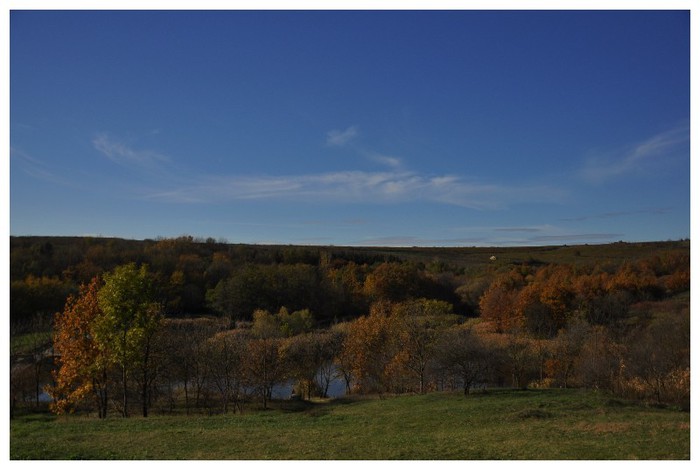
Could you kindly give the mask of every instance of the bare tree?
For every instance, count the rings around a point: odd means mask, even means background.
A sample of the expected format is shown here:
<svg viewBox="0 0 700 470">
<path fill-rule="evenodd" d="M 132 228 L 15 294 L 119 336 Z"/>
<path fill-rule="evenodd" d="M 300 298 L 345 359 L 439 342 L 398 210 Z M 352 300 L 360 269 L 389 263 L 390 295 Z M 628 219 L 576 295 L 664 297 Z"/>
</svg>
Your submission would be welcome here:
<svg viewBox="0 0 700 470">
<path fill-rule="evenodd" d="M 244 356 L 248 341 L 240 332 L 230 331 L 220 333 L 207 341 L 207 348 L 210 367 L 209 372 L 212 384 L 219 395 L 224 414 L 229 411 L 229 405 L 233 406 L 234 414 L 238 409 L 241 413 L 243 409 L 244 385 L 245 381 L 244 370 Z"/>
<path fill-rule="evenodd" d="M 225 321 L 208 318 L 196 318 L 194 319 L 184 319 L 168 320 L 166 324 L 167 330 L 167 336 L 166 340 L 169 360 L 168 371 L 176 383 L 181 385 L 184 392 L 185 408 L 188 415 L 192 406 L 198 407 L 201 403 L 201 397 L 206 385 L 209 365 L 209 360 L 206 354 L 207 350 L 207 340 L 212 337 L 218 332 L 225 330 Z"/>
<path fill-rule="evenodd" d="M 298 381 L 301 394 L 310 399 L 314 393 L 324 397 L 327 396 L 329 386 L 335 374 L 335 368 L 333 364 L 333 360 L 340 346 L 337 334 L 325 331 L 308 333 L 291 337 L 283 340 L 282 353 L 289 377 Z"/>
<path fill-rule="evenodd" d="M 532 341 L 520 331 L 514 331 L 504 336 L 505 340 L 502 346 L 502 353 L 510 373 L 513 387 L 522 389 L 526 389 L 531 379 L 536 375 L 537 363 L 536 355 L 532 347 Z"/>
<path fill-rule="evenodd" d="M 248 382 L 261 398 L 263 403 L 263 408 L 267 410 L 267 405 L 272 396 L 272 391 L 273 387 L 283 381 L 286 372 L 280 351 L 281 338 L 251 338 L 247 343 L 247 348 L 243 359 L 245 366 L 246 375 Z"/>
<path fill-rule="evenodd" d="M 689 397 L 689 389 L 684 393 L 679 393 L 675 384 L 679 375 L 684 375 L 684 371 L 690 370 L 690 318 L 689 309 L 687 308 L 680 312 L 658 314 L 656 318 L 646 327 L 641 327 L 634 331 L 626 338 L 627 350 L 625 357 L 627 380 L 632 383 L 637 382 L 637 392 L 644 398 L 651 398 L 660 403 L 668 400 L 667 396 L 680 396 L 684 402 L 685 396 Z M 690 384 L 686 381 L 681 381 L 683 387 Z"/>
<path fill-rule="evenodd" d="M 436 356 L 437 362 L 441 368 L 457 378 L 462 387 L 464 395 L 468 395 L 472 387 L 479 383 L 483 383 L 486 379 L 489 368 L 489 352 L 486 345 L 470 328 L 458 327 L 443 332 L 440 337 L 436 349 Z"/>
</svg>

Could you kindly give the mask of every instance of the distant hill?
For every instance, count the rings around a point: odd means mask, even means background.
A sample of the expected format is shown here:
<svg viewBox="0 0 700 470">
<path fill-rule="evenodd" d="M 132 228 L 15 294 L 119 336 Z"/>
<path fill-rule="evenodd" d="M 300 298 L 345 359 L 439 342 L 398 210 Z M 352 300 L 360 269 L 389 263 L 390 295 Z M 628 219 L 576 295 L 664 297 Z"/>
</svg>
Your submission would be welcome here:
<svg viewBox="0 0 700 470">
<path fill-rule="evenodd" d="M 10 240 L 10 315 L 13 323 L 40 315 L 47 317 L 62 309 L 69 294 L 77 292 L 79 285 L 120 265 L 128 263 L 147 264 L 154 276 L 168 314 L 198 315 L 236 311 L 245 319 L 257 308 L 276 310 L 283 306 L 299 309 L 310 308 L 318 320 L 326 322 L 363 315 L 376 296 L 365 289 L 368 276 L 377 273 L 376 268 L 385 263 L 399 263 L 405 266 L 399 271 L 384 270 L 384 276 L 398 276 L 412 285 L 397 285 L 394 290 L 401 295 L 439 299 L 451 303 L 456 313 L 468 316 L 478 315 L 478 298 L 494 277 L 512 270 L 532 271 L 551 264 L 576 266 L 584 270 L 593 268 L 612 273 L 624 264 L 655 258 L 656 276 L 667 275 L 681 265 L 689 264 L 690 240 L 679 241 L 562 246 L 524 247 L 360 247 L 233 244 L 184 236 L 172 239 L 142 240 L 90 237 L 12 236 Z M 400 282 L 397 278 L 386 282 Z"/>
<path fill-rule="evenodd" d="M 179 254 L 189 253 L 207 256 L 224 251 L 243 262 L 264 263 L 298 263 L 317 264 L 322 254 L 363 264 L 391 261 L 405 261 L 437 266 L 451 271 L 464 269 L 469 272 L 479 271 L 484 266 L 556 264 L 585 264 L 607 262 L 617 263 L 642 259 L 657 255 L 667 251 L 690 250 L 690 240 L 599 244 L 502 247 L 396 247 L 269 245 L 223 243 L 210 238 L 206 240 L 186 236 L 171 239 L 147 240 L 135 240 L 115 238 L 83 237 L 14 236 L 10 238 L 11 268 L 12 280 L 29 274 L 40 275 L 36 270 L 41 260 L 55 259 L 57 265 L 46 267 L 57 274 L 56 270 L 62 268 L 92 252 L 101 251 L 105 258 L 120 259 L 124 262 L 131 261 L 141 261 L 145 252 L 160 245 L 178 246 L 176 250 Z M 35 255 L 37 259 L 27 260 Z"/>
</svg>

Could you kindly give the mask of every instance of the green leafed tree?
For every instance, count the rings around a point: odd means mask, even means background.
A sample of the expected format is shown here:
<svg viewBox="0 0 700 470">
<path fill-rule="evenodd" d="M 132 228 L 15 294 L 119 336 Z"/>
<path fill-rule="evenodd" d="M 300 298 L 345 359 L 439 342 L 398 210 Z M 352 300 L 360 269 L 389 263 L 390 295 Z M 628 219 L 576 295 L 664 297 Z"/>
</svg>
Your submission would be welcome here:
<svg viewBox="0 0 700 470">
<path fill-rule="evenodd" d="M 128 386 L 130 377 L 138 371 L 142 375 L 140 392 L 144 417 L 148 415 L 152 354 L 153 339 L 162 322 L 161 306 L 155 301 L 153 284 L 146 265 L 138 267 L 133 263 L 116 267 L 111 273 L 104 274 L 104 286 L 99 290 L 98 298 L 103 314 L 97 318 L 94 329 L 96 341 L 101 349 L 108 355 L 121 372 L 122 398 L 122 416 L 128 416 Z"/>
</svg>

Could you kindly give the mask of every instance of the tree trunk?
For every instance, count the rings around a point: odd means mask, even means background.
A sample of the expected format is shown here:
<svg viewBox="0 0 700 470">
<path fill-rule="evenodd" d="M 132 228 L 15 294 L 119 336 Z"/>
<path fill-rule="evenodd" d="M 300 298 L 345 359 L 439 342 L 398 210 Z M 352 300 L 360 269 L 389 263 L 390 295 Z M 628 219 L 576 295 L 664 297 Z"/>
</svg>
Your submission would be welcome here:
<svg viewBox="0 0 700 470">
<path fill-rule="evenodd" d="M 144 381 L 144 382 L 142 390 L 142 411 L 143 417 L 148 417 L 148 391 L 147 393 L 148 386 L 147 382 Z"/>
<path fill-rule="evenodd" d="M 122 390 L 123 394 L 122 399 L 122 404 L 123 408 L 122 413 L 123 417 L 128 417 L 128 407 L 127 364 L 126 350 L 127 340 L 127 331 L 125 328 L 122 332 L 121 344 L 122 348 L 121 355 L 122 383 Z"/>
<path fill-rule="evenodd" d="M 102 385 L 100 389 L 100 397 L 101 401 L 100 405 L 101 413 L 103 419 L 107 417 L 108 396 L 107 379 L 107 370 L 103 368 L 102 375 L 103 373 L 102 381 Z"/>
<path fill-rule="evenodd" d="M 351 379 L 351 374 L 346 372 L 347 371 L 343 371 L 343 376 L 345 383 L 346 394 L 350 395 L 351 391 L 351 385 L 350 387 Z"/>
<path fill-rule="evenodd" d="M 100 414 L 101 414 L 100 418 L 105 419 L 107 416 L 107 394 L 106 390 L 105 390 L 101 392 L 100 401 L 101 399 L 100 408 Z"/>
<path fill-rule="evenodd" d="M 106 400 L 105 396 L 106 392 L 102 386 L 99 383 L 96 378 L 93 378 L 92 383 L 94 393 L 98 411 L 98 417 L 103 420 L 106 416 Z"/>
<path fill-rule="evenodd" d="M 41 361 L 39 361 L 35 363 L 35 388 L 36 386 L 35 395 L 36 395 L 35 402 L 35 406 L 38 408 L 40 404 L 40 400 L 39 399 L 41 391 L 40 392 L 41 386 L 40 379 Z"/>
<path fill-rule="evenodd" d="M 122 413 L 123 417 L 128 417 L 128 405 L 127 382 L 127 371 L 125 366 L 122 366 L 122 390 L 123 394 L 122 399 L 122 404 L 123 408 Z"/>
<path fill-rule="evenodd" d="M 148 406 L 149 402 L 148 398 L 148 390 L 149 386 L 148 377 L 148 365 L 150 349 L 149 339 L 147 342 L 144 354 L 143 371 L 142 380 L 143 378 L 141 395 L 142 401 L 142 407 L 143 417 L 148 417 Z"/>
</svg>

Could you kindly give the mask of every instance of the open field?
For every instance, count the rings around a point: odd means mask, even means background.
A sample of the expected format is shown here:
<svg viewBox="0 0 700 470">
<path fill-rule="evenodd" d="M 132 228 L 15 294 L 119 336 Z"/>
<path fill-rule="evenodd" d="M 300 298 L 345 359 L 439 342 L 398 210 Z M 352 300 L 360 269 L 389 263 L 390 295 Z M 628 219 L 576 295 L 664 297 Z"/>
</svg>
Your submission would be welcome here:
<svg viewBox="0 0 700 470">
<path fill-rule="evenodd" d="M 577 390 L 540 390 L 520 391 L 500 390 L 466 397 L 460 394 L 438 393 L 387 398 L 357 398 L 315 403 L 277 402 L 274 410 L 260 411 L 249 406 L 243 415 L 193 416 L 157 416 L 146 418 L 109 418 L 105 420 L 73 416 L 28 415 L 11 420 L 10 455 L 12 459 L 244 459 L 457 459 L 461 460 L 500 459 L 690 459 L 690 414 L 676 410 L 654 408 L 619 400 L 602 393 Z"/>
</svg>

